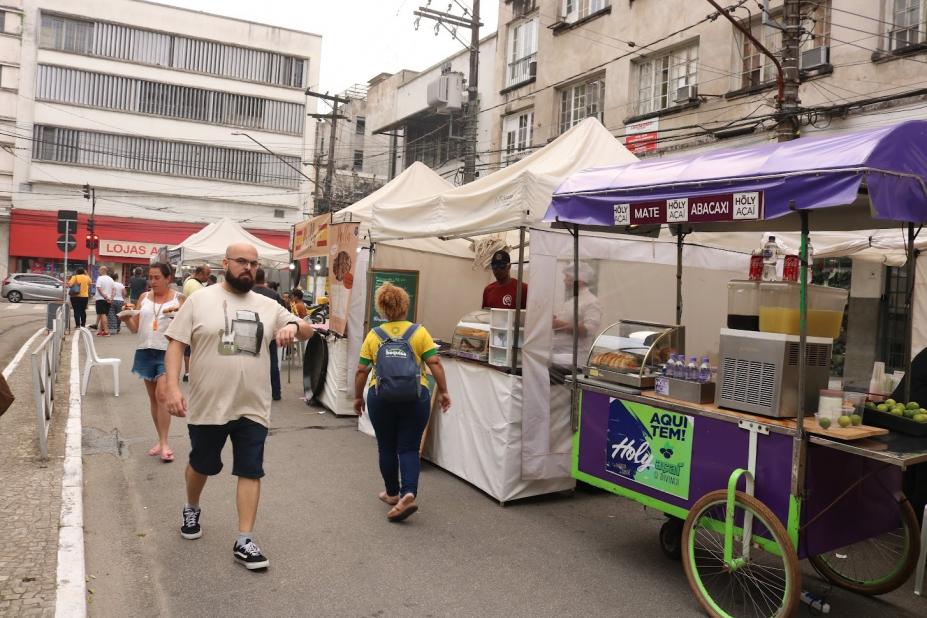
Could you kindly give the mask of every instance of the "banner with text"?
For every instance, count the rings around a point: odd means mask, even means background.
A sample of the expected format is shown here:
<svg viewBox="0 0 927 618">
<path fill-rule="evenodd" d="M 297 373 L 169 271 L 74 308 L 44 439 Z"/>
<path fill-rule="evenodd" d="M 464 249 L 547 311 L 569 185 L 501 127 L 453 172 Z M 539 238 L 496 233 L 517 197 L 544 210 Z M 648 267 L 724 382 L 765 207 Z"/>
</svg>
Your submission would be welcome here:
<svg viewBox="0 0 927 618">
<path fill-rule="evenodd" d="M 646 225 L 676 223 L 720 222 L 742 220 L 754 220 L 762 218 L 763 206 L 763 192 L 744 192 L 723 194 L 628 204 L 614 204 L 614 225 Z"/>
<path fill-rule="evenodd" d="M 357 254 L 359 223 L 344 223 L 328 226 L 328 233 L 330 241 L 329 266 L 330 293 L 329 300 L 330 322 L 329 329 L 340 335 L 345 336 L 348 312 Z"/>
<path fill-rule="evenodd" d="M 301 222 L 294 226 L 294 237 L 293 246 L 294 260 L 308 257 L 320 257 L 329 255 L 329 227 L 331 215 L 326 213 Z"/>
<path fill-rule="evenodd" d="M 647 405 L 610 398 L 607 439 L 606 468 L 610 473 L 679 498 L 688 499 L 695 417 L 664 410 Z"/>
</svg>

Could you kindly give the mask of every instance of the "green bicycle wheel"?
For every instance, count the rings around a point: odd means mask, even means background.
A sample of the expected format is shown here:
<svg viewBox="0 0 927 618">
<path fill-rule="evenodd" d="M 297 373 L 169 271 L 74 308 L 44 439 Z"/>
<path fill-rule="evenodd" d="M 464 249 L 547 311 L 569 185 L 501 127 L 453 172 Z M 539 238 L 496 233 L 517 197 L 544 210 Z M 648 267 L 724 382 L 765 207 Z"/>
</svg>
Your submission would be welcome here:
<svg viewBox="0 0 927 618">
<path fill-rule="evenodd" d="M 782 523 L 761 501 L 741 492 L 735 492 L 733 547 L 733 558 L 740 563 L 737 568 L 730 568 L 723 559 L 725 521 L 727 513 L 727 491 L 719 490 L 705 495 L 692 506 L 684 526 L 682 536 L 683 564 L 690 587 L 704 610 L 711 616 L 729 618 L 790 616 L 796 609 L 800 596 L 800 574 L 797 555 Z M 742 526 L 747 512 L 753 515 L 749 555 L 744 554 Z"/>
<path fill-rule="evenodd" d="M 898 528 L 882 535 L 809 558 L 816 571 L 835 585 L 860 594 L 872 596 L 887 593 L 904 584 L 915 568 L 920 549 L 919 528 L 915 512 L 907 499 L 898 502 L 899 508 Z"/>
</svg>

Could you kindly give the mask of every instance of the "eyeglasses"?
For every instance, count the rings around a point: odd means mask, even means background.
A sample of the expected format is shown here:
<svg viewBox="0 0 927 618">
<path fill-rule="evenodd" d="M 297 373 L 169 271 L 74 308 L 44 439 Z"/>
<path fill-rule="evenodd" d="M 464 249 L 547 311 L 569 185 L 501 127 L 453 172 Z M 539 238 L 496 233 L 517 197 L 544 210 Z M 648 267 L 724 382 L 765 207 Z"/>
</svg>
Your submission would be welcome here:
<svg viewBox="0 0 927 618">
<path fill-rule="evenodd" d="M 237 258 L 231 258 L 227 258 L 230 262 L 234 262 L 242 267 L 249 266 L 253 269 L 257 269 L 260 265 L 258 261 L 254 260 L 250 260 L 241 257 Z"/>
</svg>

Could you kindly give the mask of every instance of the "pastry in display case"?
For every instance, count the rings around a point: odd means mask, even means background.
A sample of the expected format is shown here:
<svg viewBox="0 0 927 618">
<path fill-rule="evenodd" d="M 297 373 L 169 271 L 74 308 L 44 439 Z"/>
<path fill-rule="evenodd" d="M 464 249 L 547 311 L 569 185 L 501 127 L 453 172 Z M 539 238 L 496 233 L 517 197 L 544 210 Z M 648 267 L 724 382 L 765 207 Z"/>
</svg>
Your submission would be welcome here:
<svg viewBox="0 0 927 618">
<path fill-rule="evenodd" d="M 454 332 L 450 353 L 457 356 L 479 361 L 488 362 L 489 352 L 490 324 L 490 310 L 478 310 L 465 315 L 459 320 Z"/>
<path fill-rule="evenodd" d="M 606 328 L 596 339 L 592 347 L 585 370 L 588 377 L 619 384 L 641 388 L 653 388 L 656 376 L 660 374 L 660 365 L 664 364 L 672 354 L 684 353 L 685 331 L 683 326 L 627 320 L 621 320 Z"/>
</svg>

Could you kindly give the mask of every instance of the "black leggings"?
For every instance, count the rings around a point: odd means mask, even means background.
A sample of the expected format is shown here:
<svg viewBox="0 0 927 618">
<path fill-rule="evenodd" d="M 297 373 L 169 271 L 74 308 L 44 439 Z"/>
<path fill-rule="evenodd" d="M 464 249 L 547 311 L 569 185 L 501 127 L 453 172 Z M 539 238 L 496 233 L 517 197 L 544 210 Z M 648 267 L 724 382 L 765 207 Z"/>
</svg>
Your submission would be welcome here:
<svg viewBox="0 0 927 618">
<path fill-rule="evenodd" d="M 86 326 L 86 314 L 89 298 L 90 297 L 72 296 L 70 300 L 74 314 L 75 323 L 77 328 Z"/>
</svg>

